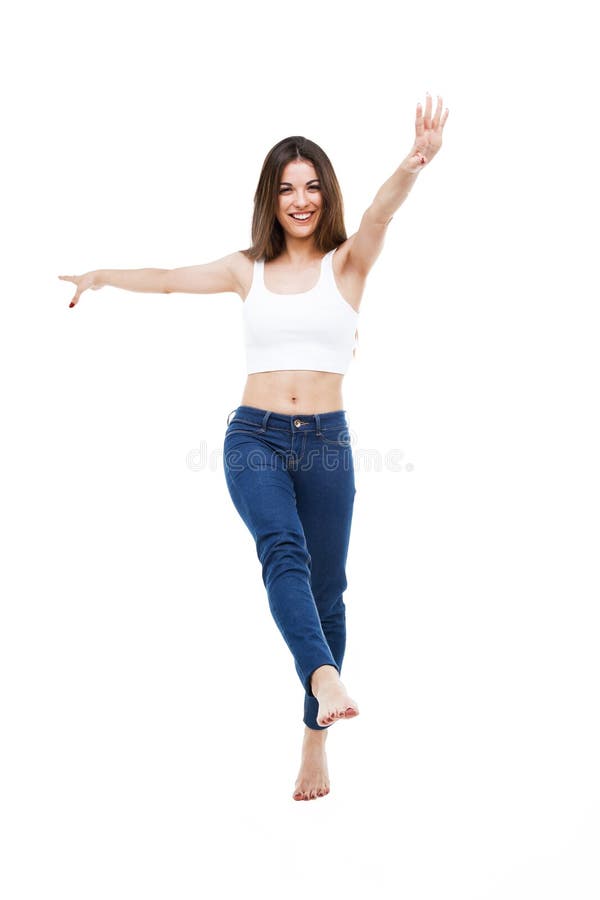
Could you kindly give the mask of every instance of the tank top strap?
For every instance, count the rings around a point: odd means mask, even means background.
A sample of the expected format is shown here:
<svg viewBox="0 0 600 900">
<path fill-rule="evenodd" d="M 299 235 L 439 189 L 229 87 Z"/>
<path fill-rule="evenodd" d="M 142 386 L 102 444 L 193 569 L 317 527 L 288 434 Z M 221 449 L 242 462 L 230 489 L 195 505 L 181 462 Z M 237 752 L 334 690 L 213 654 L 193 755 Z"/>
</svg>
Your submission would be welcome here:
<svg viewBox="0 0 600 900">
<path fill-rule="evenodd" d="M 332 262 L 333 254 L 337 248 L 330 251 L 323 257 L 321 267 L 321 281 L 327 281 L 330 285 L 334 281 L 333 266 Z"/>
<path fill-rule="evenodd" d="M 252 287 L 252 291 L 258 293 L 265 293 L 264 276 L 264 260 L 263 258 L 255 260 L 254 265 Z"/>
</svg>

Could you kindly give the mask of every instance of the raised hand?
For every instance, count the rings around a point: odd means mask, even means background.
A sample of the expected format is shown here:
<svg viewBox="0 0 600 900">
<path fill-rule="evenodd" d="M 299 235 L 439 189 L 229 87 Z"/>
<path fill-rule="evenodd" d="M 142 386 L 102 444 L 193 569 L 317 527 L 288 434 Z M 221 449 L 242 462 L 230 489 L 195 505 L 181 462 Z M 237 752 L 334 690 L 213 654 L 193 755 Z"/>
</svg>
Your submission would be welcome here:
<svg viewBox="0 0 600 900">
<path fill-rule="evenodd" d="M 412 173 L 419 171 L 426 166 L 441 148 L 443 128 L 446 122 L 449 112 L 447 107 L 442 116 L 442 98 L 439 94 L 434 117 L 431 119 L 432 103 L 431 95 L 427 92 L 424 116 L 421 104 L 417 103 L 416 118 L 416 133 L 414 145 L 404 163 L 403 168 Z"/>
<path fill-rule="evenodd" d="M 72 307 L 77 303 L 82 292 L 87 289 L 98 290 L 104 285 L 97 283 L 96 276 L 99 274 L 95 271 L 91 271 L 80 276 L 68 275 L 59 275 L 58 278 L 67 281 L 73 282 L 77 287 L 76 292 L 69 306 Z"/>
</svg>

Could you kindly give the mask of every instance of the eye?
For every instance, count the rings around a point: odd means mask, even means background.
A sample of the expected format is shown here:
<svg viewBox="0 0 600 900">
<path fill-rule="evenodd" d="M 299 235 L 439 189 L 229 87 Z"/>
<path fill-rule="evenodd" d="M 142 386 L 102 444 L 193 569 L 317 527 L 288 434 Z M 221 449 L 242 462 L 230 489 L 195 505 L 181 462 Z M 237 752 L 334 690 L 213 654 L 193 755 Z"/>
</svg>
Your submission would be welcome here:
<svg viewBox="0 0 600 900">
<path fill-rule="evenodd" d="M 320 190 L 320 185 L 311 185 L 310 187 L 309 185 L 309 190 L 313 191 L 314 190 Z M 292 189 L 288 188 L 290 187 L 287 187 L 280 189 L 279 193 L 283 193 L 287 192 Z"/>
</svg>

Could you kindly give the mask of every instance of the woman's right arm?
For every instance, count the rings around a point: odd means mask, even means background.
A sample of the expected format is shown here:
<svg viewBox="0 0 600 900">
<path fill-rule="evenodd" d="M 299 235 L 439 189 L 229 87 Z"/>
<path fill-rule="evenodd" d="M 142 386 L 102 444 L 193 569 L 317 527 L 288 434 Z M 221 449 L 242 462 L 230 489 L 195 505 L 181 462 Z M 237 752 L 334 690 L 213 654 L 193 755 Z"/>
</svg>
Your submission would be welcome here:
<svg viewBox="0 0 600 900">
<path fill-rule="evenodd" d="M 214 261 L 201 265 L 171 269 L 148 268 L 129 270 L 95 270 L 80 276 L 57 276 L 61 279 L 76 283 L 77 290 L 69 306 L 73 307 L 77 303 L 82 292 L 88 288 L 96 290 L 104 286 L 111 286 L 133 291 L 155 293 L 207 293 L 233 292 L 241 293 L 241 266 L 244 257 L 240 250 Z"/>
</svg>

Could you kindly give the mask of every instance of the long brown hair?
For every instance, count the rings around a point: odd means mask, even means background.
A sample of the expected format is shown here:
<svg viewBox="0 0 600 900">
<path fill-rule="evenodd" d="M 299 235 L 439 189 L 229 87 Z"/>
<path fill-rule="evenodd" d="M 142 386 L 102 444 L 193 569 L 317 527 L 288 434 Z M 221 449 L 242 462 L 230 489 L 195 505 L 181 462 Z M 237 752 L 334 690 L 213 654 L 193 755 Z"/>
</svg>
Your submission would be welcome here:
<svg viewBox="0 0 600 900">
<path fill-rule="evenodd" d="M 319 145 L 302 136 L 291 136 L 280 141 L 268 152 L 263 164 L 254 198 L 254 208 L 251 231 L 252 245 L 242 252 L 251 260 L 263 259 L 267 262 L 279 256 L 285 247 L 284 232 L 276 216 L 278 205 L 279 189 L 284 168 L 292 160 L 304 160 L 313 164 L 320 182 L 322 199 L 321 215 L 314 236 L 315 247 L 324 255 L 348 239 L 344 225 L 343 200 L 339 184 L 332 165 L 328 157 Z"/>
</svg>

